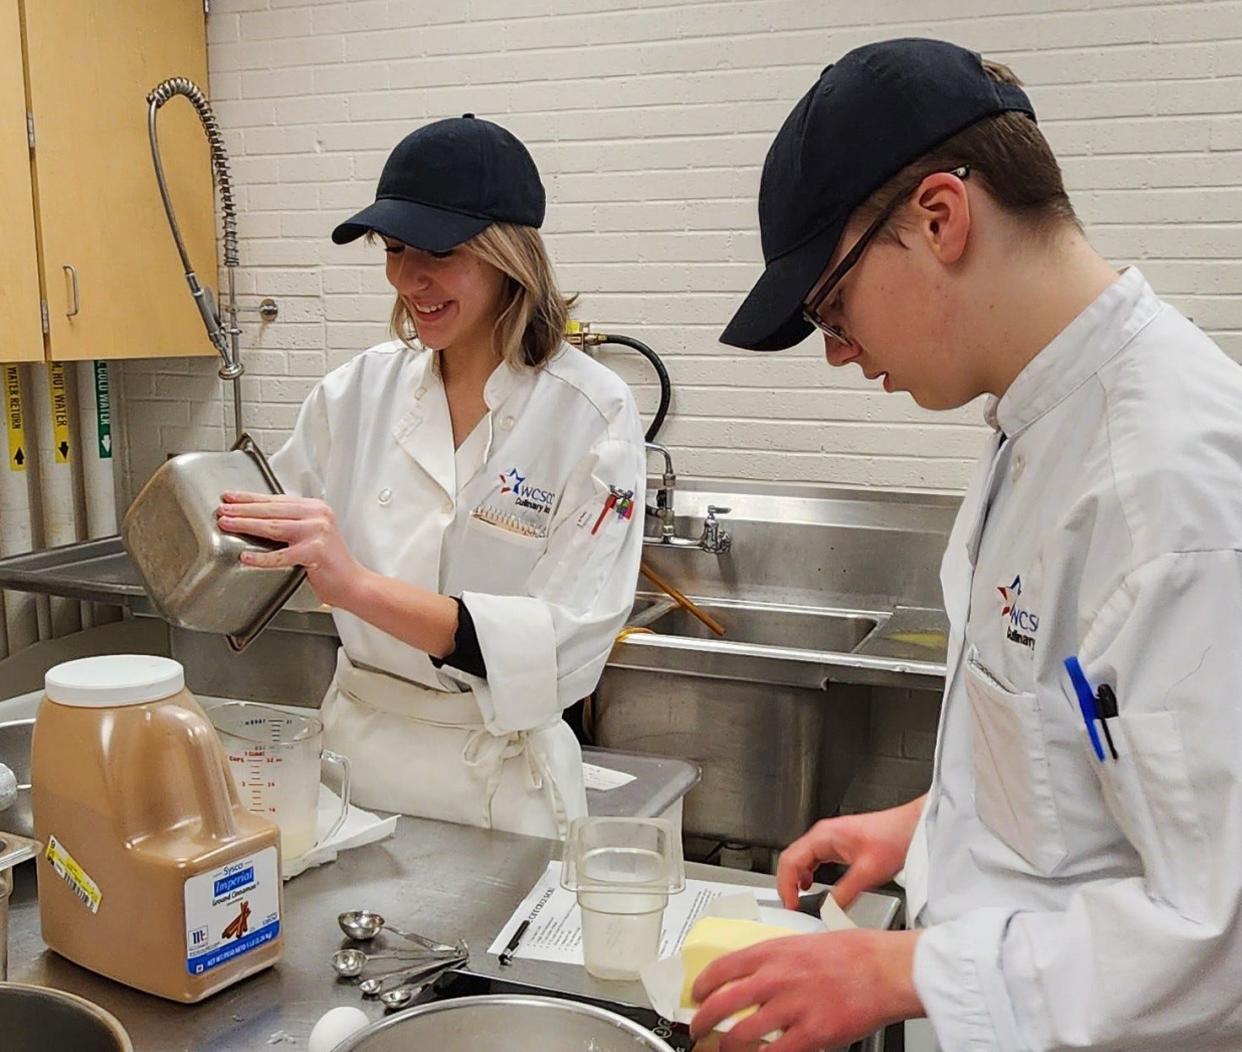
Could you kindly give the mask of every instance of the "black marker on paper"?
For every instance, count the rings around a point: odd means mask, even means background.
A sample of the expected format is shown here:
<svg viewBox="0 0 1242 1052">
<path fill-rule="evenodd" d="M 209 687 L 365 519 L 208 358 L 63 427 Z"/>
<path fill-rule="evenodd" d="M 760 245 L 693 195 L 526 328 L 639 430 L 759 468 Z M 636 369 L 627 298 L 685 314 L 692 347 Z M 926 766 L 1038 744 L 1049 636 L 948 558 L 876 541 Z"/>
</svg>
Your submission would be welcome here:
<svg viewBox="0 0 1242 1052">
<path fill-rule="evenodd" d="M 530 924 L 529 919 L 522 921 L 502 952 L 499 956 L 499 965 L 506 966 L 510 964 L 515 951 Z"/>
</svg>

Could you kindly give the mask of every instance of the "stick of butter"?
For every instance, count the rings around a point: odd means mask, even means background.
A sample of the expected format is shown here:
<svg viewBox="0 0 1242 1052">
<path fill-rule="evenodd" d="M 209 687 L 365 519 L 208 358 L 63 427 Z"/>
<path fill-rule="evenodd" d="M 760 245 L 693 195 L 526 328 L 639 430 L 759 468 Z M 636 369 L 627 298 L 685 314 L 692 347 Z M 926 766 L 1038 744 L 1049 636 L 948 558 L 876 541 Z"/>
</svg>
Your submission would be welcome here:
<svg viewBox="0 0 1242 1052">
<path fill-rule="evenodd" d="M 690 992 L 699 975 L 717 958 L 770 939 L 790 937 L 798 933 L 788 928 L 747 920 L 706 916 L 698 920 L 688 933 L 682 945 L 683 981 L 680 1004 L 684 1008 L 696 1007 Z"/>
</svg>

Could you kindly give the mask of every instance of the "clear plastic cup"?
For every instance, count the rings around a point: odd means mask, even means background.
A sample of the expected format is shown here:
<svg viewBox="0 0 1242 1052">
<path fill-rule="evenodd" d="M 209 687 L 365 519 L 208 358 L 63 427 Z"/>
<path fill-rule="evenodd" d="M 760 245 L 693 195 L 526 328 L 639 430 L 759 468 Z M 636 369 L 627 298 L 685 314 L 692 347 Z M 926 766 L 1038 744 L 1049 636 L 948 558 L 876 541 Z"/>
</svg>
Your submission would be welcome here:
<svg viewBox="0 0 1242 1052">
<path fill-rule="evenodd" d="M 330 839 L 345 821 L 349 804 L 349 766 L 347 758 L 322 748 L 323 724 L 315 717 L 298 715 L 250 702 L 225 702 L 207 711 L 224 748 L 244 808 L 269 818 L 280 828 L 282 858 L 290 861 L 302 857 L 320 842 Z M 338 816 L 322 840 L 317 840 L 317 817 L 322 761 L 341 768 L 341 806 Z"/>
<path fill-rule="evenodd" d="M 578 891 L 582 922 L 584 962 L 587 971 L 596 978 L 608 980 L 631 980 L 637 978 L 642 968 L 658 958 L 663 916 L 669 894 L 644 894 Z"/>
<path fill-rule="evenodd" d="M 680 842 L 671 823 L 662 819 L 585 817 L 574 821 L 566 842 L 562 870 L 562 884 L 577 895 L 582 917 L 584 964 L 594 977 L 609 980 L 632 980 L 658 956 L 663 915 L 669 896 L 684 889 L 684 863 Z"/>
</svg>

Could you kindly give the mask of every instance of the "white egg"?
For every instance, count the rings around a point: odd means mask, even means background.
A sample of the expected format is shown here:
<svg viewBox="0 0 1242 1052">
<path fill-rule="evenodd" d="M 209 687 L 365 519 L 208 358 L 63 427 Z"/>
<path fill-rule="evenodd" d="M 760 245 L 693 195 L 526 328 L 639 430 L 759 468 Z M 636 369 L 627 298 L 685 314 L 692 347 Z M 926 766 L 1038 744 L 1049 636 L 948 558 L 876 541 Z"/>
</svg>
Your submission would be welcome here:
<svg viewBox="0 0 1242 1052">
<path fill-rule="evenodd" d="M 316 1023 L 311 1032 L 307 1046 L 307 1052 L 330 1052 L 346 1039 L 367 1025 L 370 1021 L 364 1012 L 354 1006 L 340 1006 L 327 1011 Z"/>
</svg>

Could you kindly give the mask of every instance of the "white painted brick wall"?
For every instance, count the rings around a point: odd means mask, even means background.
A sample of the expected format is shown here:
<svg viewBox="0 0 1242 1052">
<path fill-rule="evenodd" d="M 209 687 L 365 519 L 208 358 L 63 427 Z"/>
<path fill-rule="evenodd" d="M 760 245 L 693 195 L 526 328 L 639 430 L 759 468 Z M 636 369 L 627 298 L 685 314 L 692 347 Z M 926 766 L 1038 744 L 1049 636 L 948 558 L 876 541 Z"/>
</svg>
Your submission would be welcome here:
<svg viewBox="0 0 1242 1052">
<path fill-rule="evenodd" d="M 948 37 L 1012 64 L 1028 84 L 1078 207 L 1101 251 L 1118 262 L 1138 260 L 1157 289 L 1207 328 L 1233 356 L 1242 354 L 1242 3 L 1121 0 L 764 0 L 470 0 L 213 0 L 209 25 L 211 94 L 232 153 L 241 214 L 241 290 L 248 305 L 269 294 L 281 302 L 280 321 L 262 327 L 249 315 L 243 342 L 247 423 L 267 449 L 280 443 L 312 381 L 384 335 L 390 300 L 376 248 L 331 245 L 331 226 L 372 198 L 375 179 L 391 145 L 417 124 L 469 110 L 499 120 L 528 142 L 550 193 L 547 236 L 564 289 L 581 293 L 579 315 L 601 328 L 643 338 L 664 355 L 676 388 L 665 437 L 682 475 L 807 480 L 865 486 L 961 489 L 981 435 L 975 407 L 933 416 L 902 395 L 884 396 L 852 371 L 829 371 L 814 340 L 785 355 L 759 356 L 722 349 L 716 336 L 760 268 L 754 201 L 764 152 L 781 120 L 826 62 L 856 44 L 893 35 L 920 34 Z M 128 362 L 121 371 L 130 450 L 127 481 L 130 493 L 169 451 L 222 444 L 231 432 L 231 413 L 208 360 Z M 635 384 L 648 412 L 656 399 L 644 366 L 625 351 L 605 358 Z"/>
</svg>

